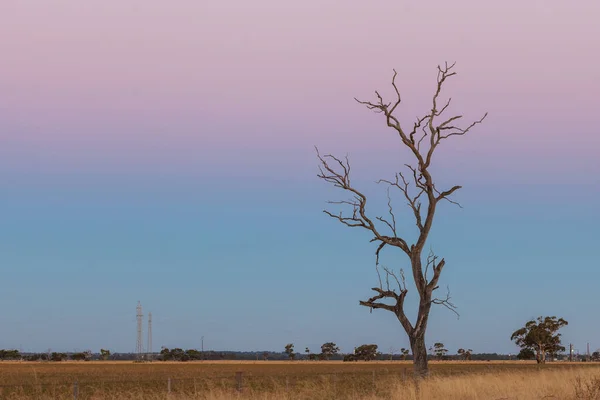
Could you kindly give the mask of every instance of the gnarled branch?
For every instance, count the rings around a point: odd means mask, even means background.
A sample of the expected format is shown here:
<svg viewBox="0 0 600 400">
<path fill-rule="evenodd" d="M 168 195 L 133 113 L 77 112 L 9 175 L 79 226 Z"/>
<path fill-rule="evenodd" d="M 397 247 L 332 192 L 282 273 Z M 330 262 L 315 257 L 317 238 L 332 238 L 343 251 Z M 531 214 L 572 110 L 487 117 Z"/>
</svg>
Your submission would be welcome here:
<svg viewBox="0 0 600 400">
<path fill-rule="evenodd" d="M 350 205 L 352 208 L 352 216 L 345 215 L 341 212 L 335 214 L 324 209 L 324 213 L 350 227 L 362 227 L 372 232 L 375 236 L 372 241 L 379 241 L 382 243 L 378 249 L 377 256 L 384 245 L 389 245 L 397 247 L 403 250 L 407 254 L 411 253 L 405 240 L 396 235 L 394 226 L 388 222 L 394 236 L 390 236 L 380 233 L 372 220 L 367 216 L 366 207 L 367 200 L 366 196 L 351 185 L 350 178 L 350 164 L 346 156 L 345 162 L 330 154 L 321 156 L 317 148 L 315 148 L 320 161 L 318 177 L 335 186 L 351 193 L 353 197 L 349 200 L 339 201 L 329 203 Z M 327 160 L 333 160 L 333 165 L 337 165 L 337 169 L 331 166 Z M 390 211 L 393 217 L 393 212 L 390 201 Z"/>
<path fill-rule="evenodd" d="M 451 298 L 449 286 L 447 286 L 447 292 L 445 298 L 441 299 L 437 298 L 433 298 L 431 301 L 432 304 L 441 305 L 445 307 L 457 315 L 457 319 L 458 317 L 459 319 L 460 315 L 457 311 L 457 307 L 451 300 Z"/>
</svg>

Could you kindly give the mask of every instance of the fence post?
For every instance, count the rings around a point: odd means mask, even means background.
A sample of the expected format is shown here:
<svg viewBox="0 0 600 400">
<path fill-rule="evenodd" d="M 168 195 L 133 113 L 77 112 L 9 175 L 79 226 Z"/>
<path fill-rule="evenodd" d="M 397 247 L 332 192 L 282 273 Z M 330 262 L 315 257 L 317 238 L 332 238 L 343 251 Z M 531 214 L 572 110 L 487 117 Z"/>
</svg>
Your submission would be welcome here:
<svg viewBox="0 0 600 400">
<path fill-rule="evenodd" d="M 236 371 L 236 376 L 237 388 L 238 392 L 241 392 L 243 389 L 243 373 L 242 371 L 238 371 L 237 373 Z"/>
<path fill-rule="evenodd" d="M 79 388 L 78 382 L 76 381 L 74 382 L 73 391 L 73 396 L 75 400 L 79 399 L 78 398 Z"/>
<path fill-rule="evenodd" d="M 168 394 L 171 394 L 171 379 L 169 376 L 167 383 L 167 390 Z"/>
<path fill-rule="evenodd" d="M 372 376 L 373 388 L 374 394 L 376 391 L 376 385 L 375 374 L 375 370 L 372 371 Z"/>
<path fill-rule="evenodd" d="M 334 398 L 337 398 L 337 375 L 335 372 L 333 376 L 334 386 Z"/>
</svg>

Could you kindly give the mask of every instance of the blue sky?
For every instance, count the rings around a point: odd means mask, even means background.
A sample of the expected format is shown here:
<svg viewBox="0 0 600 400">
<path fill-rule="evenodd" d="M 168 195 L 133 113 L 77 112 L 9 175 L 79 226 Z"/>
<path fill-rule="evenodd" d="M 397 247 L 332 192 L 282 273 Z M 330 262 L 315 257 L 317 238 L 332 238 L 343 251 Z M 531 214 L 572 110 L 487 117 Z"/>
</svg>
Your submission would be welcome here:
<svg viewBox="0 0 600 400">
<path fill-rule="evenodd" d="M 44 183 L 8 184 L 0 202 L 4 218 L 0 247 L 7 285 L 0 294 L 1 301 L 7 305 L 2 314 L 2 347 L 21 347 L 25 350 L 66 350 L 107 347 L 121 352 L 135 349 L 135 304 L 140 299 L 146 311 L 154 312 L 154 345 L 199 347 L 200 336 L 205 336 L 205 348 L 224 350 L 279 350 L 287 341 L 314 348 L 331 339 L 347 351 L 364 342 L 376 342 L 383 349 L 408 345 L 400 326 L 388 312 L 370 312 L 356 303 L 370 294 L 369 288 L 376 283 L 373 252 L 366 233 L 341 226 L 320 212 L 334 192 L 308 172 L 284 182 L 271 177 L 221 181 L 192 176 L 179 180 L 134 176 L 126 178 L 112 177 L 47 176 Z M 462 318 L 458 319 L 444 308 L 433 310 L 427 340 L 444 342 L 449 349 L 467 346 L 477 351 L 511 352 L 510 333 L 530 317 L 555 313 L 571 322 L 564 337 L 582 347 L 600 327 L 590 316 L 594 309 L 593 294 L 598 276 L 593 252 L 600 216 L 594 206 L 599 196 L 598 187 L 578 185 L 498 185 L 473 183 L 460 194 L 463 210 L 450 205 L 441 207 L 430 245 L 448 261 L 441 283 L 449 286 Z M 388 251 L 382 261 L 387 265 L 406 268 L 406 259 Z M 358 183 L 377 193 L 377 186 L 366 180 Z"/>
</svg>

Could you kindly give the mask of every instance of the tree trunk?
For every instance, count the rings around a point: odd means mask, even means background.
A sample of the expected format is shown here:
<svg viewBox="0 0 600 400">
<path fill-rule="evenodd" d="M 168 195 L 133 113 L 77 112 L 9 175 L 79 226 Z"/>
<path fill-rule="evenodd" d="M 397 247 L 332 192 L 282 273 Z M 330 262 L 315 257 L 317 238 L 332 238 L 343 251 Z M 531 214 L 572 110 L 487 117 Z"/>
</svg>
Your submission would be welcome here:
<svg viewBox="0 0 600 400">
<path fill-rule="evenodd" d="M 419 336 L 413 337 L 411 334 L 410 339 L 411 348 L 413 353 L 413 361 L 414 373 L 416 378 L 422 378 L 427 377 L 429 372 L 428 368 L 427 351 L 425 341 L 424 333 L 420 333 Z"/>
<path fill-rule="evenodd" d="M 545 364 L 546 360 L 546 352 L 544 346 L 540 344 L 538 344 L 536 351 L 536 358 L 537 364 Z"/>
</svg>

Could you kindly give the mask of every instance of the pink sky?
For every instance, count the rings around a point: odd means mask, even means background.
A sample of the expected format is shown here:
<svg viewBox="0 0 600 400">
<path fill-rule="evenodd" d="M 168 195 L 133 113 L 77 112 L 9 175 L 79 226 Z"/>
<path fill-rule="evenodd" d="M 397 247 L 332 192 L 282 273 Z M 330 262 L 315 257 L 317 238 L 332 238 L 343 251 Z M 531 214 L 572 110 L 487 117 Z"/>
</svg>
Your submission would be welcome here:
<svg viewBox="0 0 600 400">
<path fill-rule="evenodd" d="M 600 2 L 593 0 L 571 2 L 552 0 L 488 2 L 478 1 L 340 1 L 308 0 L 303 2 L 182 0 L 171 2 L 153 0 L 108 2 L 96 0 L 4 0 L 0 5 L 0 118 L 0 141 L 8 148 L 45 159 L 49 166 L 99 164 L 108 158 L 142 169 L 158 162 L 190 169 L 195 157 L 219 160 L 232 151 L 248 158 L 277 151 L 309 153 L 315 143 L 332 151 L 383 150 L 389 147 L 381 122 L 353 102 L 352 97 L 371 98 L 374 88 L 388 94 L 392 67 L 398 70 L 405 101 L 402 117 L 407 123 L 427 108 L 438 62 L 457 61 L 458 77 L 447 87 L 458 111 L 473 119 L 488 110 L 491 116 L 473 139 L 456 144 L 459 157 L 477 152 L 483 160 L 494 154 L 505 154 L 521 165 L 532 159 L 546 163 L 550 158 L 600 169 L 595 155 L 600 146 L 595 118 L 600 81 L 597 57 L 600 51 Z"/>
</svg>

